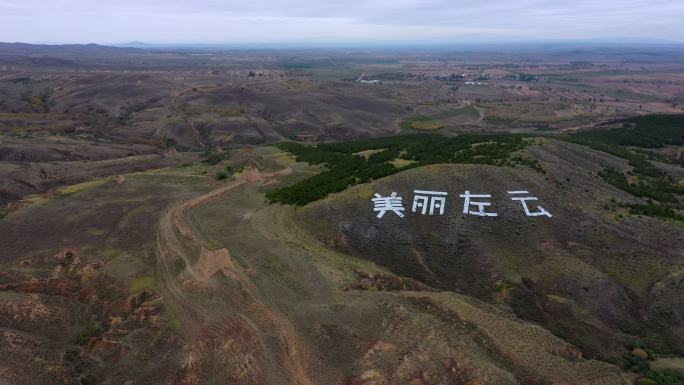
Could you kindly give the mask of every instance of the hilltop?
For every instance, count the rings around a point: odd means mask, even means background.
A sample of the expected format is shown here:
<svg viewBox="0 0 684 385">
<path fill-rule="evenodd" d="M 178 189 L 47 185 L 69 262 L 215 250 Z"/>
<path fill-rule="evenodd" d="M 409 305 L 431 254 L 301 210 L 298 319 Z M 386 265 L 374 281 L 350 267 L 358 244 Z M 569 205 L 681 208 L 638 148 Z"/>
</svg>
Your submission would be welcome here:
<svg viewBox="0 0 684 385">
<path fill-rule="evenodd" d="M 399 275 L 417 279 L 436 289 L 459 292 L 507 308 L 521 318 L 541 324 L 574 344 L 590 356 L 606 359 L 620 355 L 629 346 L 644 346 L 663 353 L 681 352 L 684 340 L 676 321 L 681 311 L 677 304 L 684 244 L 680 223 L 631 214 L 616 201 L 639 202 L 636 198 L 612 185 L 599 176 L 603 167 L 627 168 L 626 160 L 579 145 L 552 140 L 528 147 L 525 151 L 542 165 L 543 173 L 528 168 L 496 167 L 484 165 L 437 165 L 415 168 L 349 189 L 308 205 L 298 213 L 304 226 L 330 245 L 354 256 L 372 261 Z M 448 191 L 445 215 L 422 215 L 410 212 L 414 190 Z M 463 199 L 458 197 L 466 190 L 479 194 L 492 194 L 492 211 L 498 212 L 498 218 L 463 215 Z M 392 191 L 404 198 L 405 218 L 389 212 L 381 220 L 376 217 L 371 200 L 375 192 L 387 197 Z M 553 217 L 526 217 L 519 202 L 511 201 L 506 191 L 525 190 L 540 200 L 530 203 L 532 210 L 538 203 L 551 213 Z"/>
</svg>

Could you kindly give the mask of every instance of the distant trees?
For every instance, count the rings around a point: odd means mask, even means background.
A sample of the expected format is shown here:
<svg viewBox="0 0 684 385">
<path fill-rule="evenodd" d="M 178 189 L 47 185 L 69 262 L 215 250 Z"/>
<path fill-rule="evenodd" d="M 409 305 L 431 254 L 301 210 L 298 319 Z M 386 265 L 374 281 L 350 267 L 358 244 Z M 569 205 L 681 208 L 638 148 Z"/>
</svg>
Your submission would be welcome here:
<svg viewBox="0 0 684 385">
<path fill-rule="evenodd" d="M 648 148 L 658 148 L 667 145 L 684 145 L 684 115 L 676 114 L 670 115 L 647 115 L 635 117 L 621 121 L 625 127 L 579 132 L 571 135 L 571 138 L 575 141 L 586 143 L 597 143 Z"/>
<path fill-rule="evenodd" d="M 675 163 L 681 163 L 683 159 L 673 159 L 646 149 L 662 147 L 666 145 L 684 145 L 684 115 L 647 115 L 622 120 L 623 127 L 574 133 L 565 139 L 626 159 L 632 168 L 629 172 L 632 181 L 622 172 L 610 166 L 598 174 L 607 182 L 636 197 L 650 199 L 646 204 L 620 204 L 634 214 L 683 220 L 684 218 L 679 212 L 684 210 L 680 197 L 684 192 L 684 186 L 676 183 L 663 171 L 653 165 L 652 160 Z"/>
<path fill-rule="evenodd" d="M 684 384 L 684 374 L 678 371 L 670 369 L 658 370 L 651 368 L 650 363 L 647 358 L 638 357 L 632 354 L 628 354 L 622 357 L 623 368 L 625 369 L 638 374 L 639 378 L 637 384 L 642 385 L 679 385 Z"/>
<path fill-rule="evenodd" d="M 497 165 L 514 164 L 527 164 L 522 158 L 509 158 L 511 153 L 522 148 L 525 144 L 522 136 L 509 134 L 501 135 L 483 135 L 467 134 L 449 138 L 438 135 L 407 135 L 339 143 L 325 143 L 314 146 L 307 146 L 294 142 L 280 143 L 279 148 L 296 156 L 297 161 L 325 165 L 327 170 L 293 185 L 273 190 L 267 193 L 267 198 L 272 202 L 277 202 L 286 204 L 303 205 L 322 198 L 332 193 L 342 191 L 350 186 L 381 178 L 410 168 L 439 163 L 472 163 Z M 383 150 L 366 158 L 354 154 L 369 150 Z M 398 167 L 390 163 L 397 158 L 410 161 L 404 166 Z"/>
<path fill-rule="evenodd" d="M 223 151 L 221 152 L 213 150 L 207 150 L 203 155 L 204 159 L 201 161 L 204 163 L 212 165 L 215 165 L 219 163 L 228 157 L 228 152 Z"/>
</svg>

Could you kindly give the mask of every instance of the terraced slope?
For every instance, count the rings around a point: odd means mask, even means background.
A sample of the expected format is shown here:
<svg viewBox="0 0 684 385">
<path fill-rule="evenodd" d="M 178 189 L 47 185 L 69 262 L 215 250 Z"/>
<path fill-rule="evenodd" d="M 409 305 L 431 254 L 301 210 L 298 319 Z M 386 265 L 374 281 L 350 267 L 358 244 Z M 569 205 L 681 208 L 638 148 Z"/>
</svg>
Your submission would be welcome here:
<svg viewBox="0 0 684 385">
<path fill-rule="evenodd" d="M 655 350 L 666 352 L 681 350 L 684 340 L 675 314 L 681 314 L 681 302 L 675 299 L 673 272 L 681 271 L 684 260 L 684 231 L 679 223 L 634 215 L 615 205 L 611 199 L 634 201 L 634 197 L 606 183 L 597 173 L 605 165 L 627 168 L 626 161 L 582 146 L 554 141 L 548 141 L 525 150 L 543 164 L 544 174 L 523 168 L 476 165 L 437 165 L 417 168 L 353 188 L 305 207 L 299 214 L 300 221 L 319 237 L 340 250 L 374 262 L 399 275 L 415 278 L 435 288 L 458 292 L 511 309 L 518 317 L 539 323 L 576 345 L 587 355 L 606 358 L 618 356 L 629 346 L 644 344 Z M 445 214 L 432 216 L 410 212 L 414 189 L 448 192 Z M 458 196 L 466 190 L 479 194 L 492 194 L 490 210 L 498 212 L 498 218 L 463 215 L 463 200 Z M 404 198 L 406 216 L 402 219 L 390 212 L 382 219 L 377 219 L 370 200 L 376 192 L 387 197 L 392 191 Z M 529 203 L 544 206 L 554 217 L 526 217 L 519 202 L 512 201 L 506 191 L 527 190 L 540 201 Z"/>
</svg>

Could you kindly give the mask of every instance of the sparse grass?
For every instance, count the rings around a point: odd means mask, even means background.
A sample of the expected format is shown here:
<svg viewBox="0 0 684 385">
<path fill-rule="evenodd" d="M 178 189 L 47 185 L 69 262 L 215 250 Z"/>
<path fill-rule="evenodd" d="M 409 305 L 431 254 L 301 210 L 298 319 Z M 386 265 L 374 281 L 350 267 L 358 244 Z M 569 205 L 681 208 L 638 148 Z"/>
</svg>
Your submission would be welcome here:
<svg viewBox="0 0 684 385">
<path fill-rule="evenodd" d="M 99 255 L 104 258 L 108 260 L 119 256 L 123 254 L 125 254 L 125 252 L 121 250 L 110 248 L 105 248 L 99 252 Z"/>
<path fill-rule="evenodd" d="M 244 115 L 244 111 L 241 107 L 237 106 L 210 106 L 192 105 L 188 104 L 182 107 L 185 114 L 195 117 L 207 116 L 215 115 L 222 118 L 237 117 Z"/>
<path fill-rule="evenodd" d="M 77 345 L 84 345 L 93 337 L 103 332 L 92 325 L 88 325 L 90 326 L 85 327 L 73 337 L 73 343 Z"/>
<path fill-rule="evenodd" d="M 66 196 L 74 194 L 85 191 L 111 181 L 111 178 L 101 178 L 94 180 L 90 181 L 65 187 L 58 190 L 58 195 L 62 196 Z"/>
<path fill-rule="evenodd" d="M 169 172 L 145 173 L 127 176 L 128 181 L 139 180 L 147 184 L 177 184 L 191 186 L 194 188 L 203 188 L 206 183 L 209 179 L 206 175 L 206 171 L 200 174 Z"/>
<path fill-rule="evenodd" d="M 651 362 L 651 367 L 656 370 L 662 370 L 666 369 L 677 370 L 684 373 L 684 358 L 678 357 L 673 358 L 669 357 L 665 357 L 663 358 L 658 358 Z"/>
<path fill-rule="evenodd" d="M 373 155 L 384 151 L 387 149 L 371 149 L 369 150 L 361 151 L 354 154 L 352 155 L 355 155 L 363 157 L 364 159 L 368 159 Z"/>
<path fill-rule="evenodd" d="M 205 152 L 203 162 L 210 165 L 215 165 L 229 158 L 229 156 L 228 152 L 219 152 L 212 150 L 213 151 L 209 151 Z"/>
<path fill-rule="evenodd" d="M 670 369 L 656 369 L 652 368 L 650 361 L 630 354 L 628 354 L 623 357 L 623 365 L 625 369 L 639 374 L 638 385 L 679 385 L 684 384 L 684 375 L 681 371 Z"/>
<path fill-rule="evenodd" d="M 451 117 L 460 116 L 464 116 L 479 117 L 479 111 L 473 105 L 468 105 L 458 109 L 454 109 L 437 114 L 432 116 L 433 119 L 446 119 Z"/>
<path fill-rule="evenodd" d="M 411 165 L 417 163 L 417 161 L 413 160 L 398 158 L 396 158 L 388 162 L 391 164 L 395 167 L 400 169 Z"/>
<path fill-rule="evenodd" d="M 20 298 L 19 294 L 13 291 L 0 291 L 0 301 L 7 303 L 10 301 L 12 301 L 16 300 Z"/>
<path fill-rule="evenodd" d="M 182 330 L 182 324 L 180 320 L 176 319 L 171 319 L 170 321 L 169 319 L 169 324 L 174 331 L 179 332 Z"/>
<path fill-rule="evenodd" d="M 155 207 L 151 205 L 141 205 L 127 212 L 125 216 L 120 220 L 119 226 L 123 228 L 128 227 L 131 223 L 133 221 L 138 217 L 142 215 L 149 215 L 153 216 L 157 212 Z"/>
<path fill-rule="evenodd" d="M 419 120 L 421 121 L 416 121 L 411 123 L 411 128 L 424 131 L 435 131 L 445 127 L 445 125 L 437 121 L 433 120 Z"/>
<path fill-rule="evenodd" d="M 498 103 L 494 104 L 485 104 L 486 110 L 485 121 L 495 124 L 517 124 L 521 123 L 530 124 L 534 124 L 540 126 L 571 120 L 588 114 L 588 112 L 583 110 L 567 110 L 568 105 L 563 103 L 541 102 L 515 102 L 507 104 Z"/>
<path fill-rule="evenodd" d="M 472 105 L 465 106 L 465 107 L 454 109 L 432 115 L 419 115 L 407 118 L 399 124 L 402 129 L 413 129 L 427 131 L 432 131 L 439 130 L 447 125 L 439 121 L 454 117 L 463 116 L 467 116 L 475 118 L 479 117 L 479 111 Z"/>
<path fill-rule="evenodd" d="M 431 119 L 429 116 L 419 115 L 417 116 L 411 117 L 406 119 L 400 123 L 400 127 L 403 129 L 410 129 L 414 128 L 414 123 L 419 122 L 431 121 Z"/>
<path fill-rule="evenodd" d="M 684 141 L 684 131 L 681 126 L 684 122 L 684 115 L 647 115 L 624 120 L 622 127 L 574 133 L 564 139 L 626 159 L 633 170 L 626 175 L 617 169 L 609 167 L 598 173 L 604 180 L 636 197 L 647 198 L 647 203 L 635 204 L 619 203 L 623 207 L 629 208 L 631 214 L 673 219 L 683 221 L 684 217 L 680 213 L 684 208 L 680 202 L 684 191 L 684 187 L 652 164 L 650 159 L 665 160 L 650 152 L 632 147 L 653 148 L 662 147 L 666 145 L 681 145 Z"/>
<path fill-rule="evenodd" d="M 143 277 L 138 277 L 132 280 L 130 284 L 129 288 L 131 292 L 136 292 L 144 289 L 148 289 L 154 287 L 155 281 L 153 277 L 149 276 L 141 276 Z"/>
<path fill-rule="evenodd" d="M 87 233 L 94 236 L 101 236 L 105 234 L 106 234 L 107 231 L 105 229 L 97 228 L 90 228 L 85 231 L 89 232 Z"/>
</svg>

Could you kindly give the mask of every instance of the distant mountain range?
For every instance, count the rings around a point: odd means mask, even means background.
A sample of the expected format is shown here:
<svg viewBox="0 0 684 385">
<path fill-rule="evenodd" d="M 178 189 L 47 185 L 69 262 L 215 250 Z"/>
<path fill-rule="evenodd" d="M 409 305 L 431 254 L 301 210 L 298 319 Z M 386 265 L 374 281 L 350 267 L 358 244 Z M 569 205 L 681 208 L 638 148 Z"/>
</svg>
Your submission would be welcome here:
<svg viewBox="0 0 684 385">
<path fill-rule="evenodd" d="M 660 39 L 632 38 L 613 38 L 582 40 L 492 40 L 475 36 L 456 41 L 443 39 L 426 41 L 358 41 L 336 42 L 314 41 L 304 42 L 224 43 L 153 43 L 138 41 L 107 45 L 95 44 L 34 44 L 14 42 L 10 43 L 0 43 L 0 54 L 77 54 L 81 53 L 100 54 L 121 53 L 125 52 L 134 53 L 149 50 L 190 51 L 211 51 L 253 49 L 317 49 L 326 48 L 330 49 L 343 48 L 385 49 L 432 50 L 466 50 L 470 51 L 485 50 L 517 50 L 524 49 L 561 50 L 602 47 L 619 48 L 633 47 L 644 48 L 650 47 L 662 49 L 684 49 L 684 42 L 679 42 Z"/>
<path fill-rule="evenodd" d="M 51 54 L 77 54 L 84 53 L 95 54 L 99 53 L 106 54 L 128 52 L 140 52 L 136 49 L 128 47 L 117 47 L 94 44 L 71 44 L 57 45 L 39 44 L 17 43 L 6 43 L 0 42 L 0 54 L 29 55 L 42 54 L 46 55 Z"/>
</svg>

